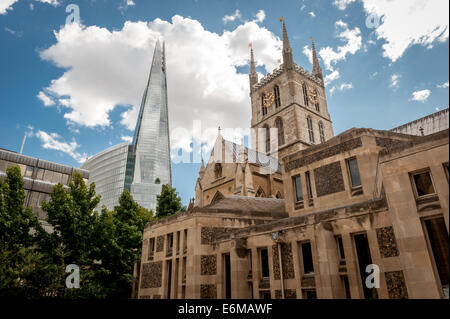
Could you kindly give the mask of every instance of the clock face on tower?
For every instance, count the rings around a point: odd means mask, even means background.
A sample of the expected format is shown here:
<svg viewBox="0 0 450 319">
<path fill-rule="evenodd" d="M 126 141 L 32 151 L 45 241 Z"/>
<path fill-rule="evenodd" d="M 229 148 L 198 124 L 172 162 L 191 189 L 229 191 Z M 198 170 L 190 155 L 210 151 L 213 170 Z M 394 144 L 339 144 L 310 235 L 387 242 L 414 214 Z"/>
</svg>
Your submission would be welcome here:
<svg viewBox="0 0 450 319">
<path fill-rule="evenodd" d="M 268 92 L 264 94 L 263 105 L 265 107 L 269 107 L 274 103 L 275 97 L 273 92 Z"/>
<path fill-rule="evenodd" d="M 318 97 L 315 91 L 311 89 L 309 89 L 308 92 L 309 101 L 314 105 L 318 103 Z"/>
</svg>

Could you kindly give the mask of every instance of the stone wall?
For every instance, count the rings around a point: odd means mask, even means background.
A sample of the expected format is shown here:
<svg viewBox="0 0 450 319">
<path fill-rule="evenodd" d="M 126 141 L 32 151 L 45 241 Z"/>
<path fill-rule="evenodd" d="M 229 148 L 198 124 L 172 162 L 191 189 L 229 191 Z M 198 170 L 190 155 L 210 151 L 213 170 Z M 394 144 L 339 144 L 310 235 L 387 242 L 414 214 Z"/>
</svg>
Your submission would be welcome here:
<svg viewBox="0 0 450 319">
<path fill-rule="evenodd" d="M 140 287 L 141 289 L 154 288 L 158 288 L 162 286 L 162 261 L 158 261 L 160 262 L 154 262 L 143 264 L 142 269 L 142 278 Z"/>
<path fill-rule="evenodd" d="M 357 148 L 362 146 L 361 138 L 356 138 L 342 143 L 334 146 L 332 146 L 317 152 L 310 155 L 302 154 L 299 158 L 292 161 L 286 163 L 285 170 L 287 172 L 310 164 L 314 162 L 322 160 L 338 154 L 346 152 Z"/>
<path fill-rule="evenodd" d="M 345 190 L 344 182 L 342 172 L 341 165 L 339 161 L 326 165 L 322 166 L 318 168 L 314 169 L 314 174 L 317 196 L 319 197 L 331 194 Z"/>
<path fill-rule="evenodd" d="M 200 299 L 217 299 L 217 288 L 215 284 L 204 284 L 200 285 Z"/>
<path fill-rule="evenodd" d="M 216 255 L 202 255 L 201 258 L 201 275 L 216 275 L 217 273 L 217 259 Z"/>
<path fill-rule="evenodd" d="M 294 279 L 295 277 L 292 249 L 290 242 L 289 244 L 281 244 L 281 256 L 283 268 L 283 275 L 284 279 Z M 280 271 L 279 260 L 278 249 L 277 245 L 272 245 L 273 266 L 274 280 L 280 280 Z"/>
<path fill-rule="evenodd" d="M 164 236 L 159 236 L 157 237 L 156 246 L 156 252 L 162 252 L 164 248 Z"/>
<path fill-rule="evenodd" d="M 383 227 L 385 228 L 380 228 L 376 229 L 376 231 L 378 242 L 381 257 L 384 258 L 391 257 L 395 257 L 399 255 L 399 252 L 398 252 L 396 239 L 394 233 L 393 227 Z"/>
<path fill-rule="evenodd" d="M 390 299 L 406 299 L 408 298 L 408 294 L 403 273 L 403 271 L 395 271 L 391 272 L 386 272 L 385 274 L 387 287 Z"/>
<path fill-rule="evenodd" d="M 285 289 L 284 291 L 285 299 L 297 299 L 296 289 Z M 281 290 L 275 290 L 275 299 L 282 299 Z"/>
<path fill-rule="evenodd" d="M 217 236 L 224 233 L 228 230 L 227 228 L 219 227 L 201 227 L 201 244 L 208 245 L 212 245 L 215 241 Z"/>
</svg>

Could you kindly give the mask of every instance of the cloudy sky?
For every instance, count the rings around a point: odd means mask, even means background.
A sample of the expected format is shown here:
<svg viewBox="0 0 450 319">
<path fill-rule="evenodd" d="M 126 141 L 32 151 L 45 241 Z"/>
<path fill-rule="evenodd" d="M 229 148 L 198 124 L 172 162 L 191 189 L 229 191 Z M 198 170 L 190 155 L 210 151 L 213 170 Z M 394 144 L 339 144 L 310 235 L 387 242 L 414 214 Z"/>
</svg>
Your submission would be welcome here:
<svg viewBox="0 0 450 319">
<path fill-rule="evenodd" d="M 201 121 L 202 133 L 201 141 L 206 152 L 216 137 L 217 128 L 248 128 L 250 121 L 250 109 L 248 81 L 248 43 L 252 42 L 261 76 L 278 67 L 281 56 L 281 30 L 279 18 L 284 16 L 297 64 L 311 71 L 311 50 L 309 38 L 314 37 L 326 81 L 328 104 L 336 135 L 352 127 L 367 127 L 389 129 L 447 107 L 449 98 L 449 27 L 449 0 L 281 0 L 277 1 L 257 0 L 168 0 L 164 1 L 144 0 L 0 0 L 0 148 L 19 151 L 24 134 L 28 134 L 24 154 L 78 167 L 85 158 L 121 142 L 130 140 L 136 121 L 137 112 L 148 74 L 155 42 L 158 37 L 166 41 L 172 156 L 177 162 L 179 150 L 191 151 L 191 131 L 194 121 Z M 174 184 L 186 204 L 193 195 L 199 164 L 173 163 Z M 80 23 L 70 23 L 75 13 L 79 13 Z M 79 10 L 73 8 L 72 3 L 77 4 Z"/>
</svg>

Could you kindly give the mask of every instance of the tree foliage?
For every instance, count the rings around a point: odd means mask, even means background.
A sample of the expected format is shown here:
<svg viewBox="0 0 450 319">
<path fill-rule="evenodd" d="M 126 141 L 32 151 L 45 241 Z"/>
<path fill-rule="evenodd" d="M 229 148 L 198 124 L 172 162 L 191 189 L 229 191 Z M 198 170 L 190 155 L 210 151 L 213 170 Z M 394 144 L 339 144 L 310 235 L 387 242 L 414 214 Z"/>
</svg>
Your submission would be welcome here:
<svg viewBox="0 0 450 319">
<path fill-rule="evenodd" d="M 63 298 L 129 298 L 131 294 L 134 262 L 140 258 L 143 232 L 146 224 L 153 219 L 153 213 L 138 205 L 133 199 L 129 191 L 124 191 L 119 200 L 119 205 L 109 212 L 104 206 L 100 215 L 95 209 L 101 198 L 96 194 L 94 183 L 87 187 L 80 173 L 74 173 L 68 188 L 61 184 L 55 185 L 49 201 L 42 203 L 42 208 L 47 214 L 47 221 L 54 231 L 47 232 L 42 228 L 30 208 L 24 208 L 24 199 L 23 180 L 18 167 L 13 167 L 8 169 L 4 184 L 0 182 L 0 258 L 0 296 L 12 296 L 28 298 L 56 297 Z M 65 271 L 66 265 L 76 264 L 80 270 L 80 289 L 66 289 L 65 280 L 68 275 Z"/>
<path fill-rule="evenodd" d="M 181 199 L 178 195 L 178 193 L 175 188 L 170 187 L 172 186 L 165 184 L 167 185 L 162 185 L 162 189 L 161 194 L 157 196 L 156 218 L 161 218 L 175 214 L 179 212 L 183 209 Z"/>
</svg>

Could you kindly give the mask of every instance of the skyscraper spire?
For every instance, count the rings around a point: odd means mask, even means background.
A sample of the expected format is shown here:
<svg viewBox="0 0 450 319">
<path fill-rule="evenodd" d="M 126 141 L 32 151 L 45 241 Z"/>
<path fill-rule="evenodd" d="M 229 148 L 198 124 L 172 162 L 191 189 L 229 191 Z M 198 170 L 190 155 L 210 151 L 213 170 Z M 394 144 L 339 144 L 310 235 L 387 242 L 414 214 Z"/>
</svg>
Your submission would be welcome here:
<svg viewBox="0 0 450 319">
<path fill-rule="evenodd" d="M 309 39 L 312 41 L 312 45 L 313 65 L 312 75 L 323 80 L 322 70 L 320 66 L 316 51 L 314 42 L 312 38 Z"/>
<path fill-rule="evenodd" d="M 250 86 L 250 91 L 251 91 L 253 87 L 257 82 L 258 84 L 258 75 L 256 71 L 256 69 L 252 44 L 250 43 L 249 45 L 251 49 L 250 56 L 250 72 L 249 76 Z"/>
<path fill-rule="evenodd" d="M 285 23 L 284 22 L 284 18 L 280 18 L 281 24 L 282 22 L 283 43 L 283 68 L 287 70 L 293 69 L 294 67 L 293 56 L 289 41 Z"/>
<path fill-rule="evenodd" d="M 140 205 L 148 209 L 156 209 L 156 196 L 161 192 L 161 185 L 166 184 L 171 185 L 172 180 L 171 173 L 168 109 L 165 58 L 165 44 L 161 47 L 159 39 L 155 46 L 152 63 L 148 80 L 143 96 L 132 145 L 133 150 L 134 172 L 132 176 L 126 176 L 132 180 L 130 191 L 134 198 L 139 200 Z"/>
</svg>

